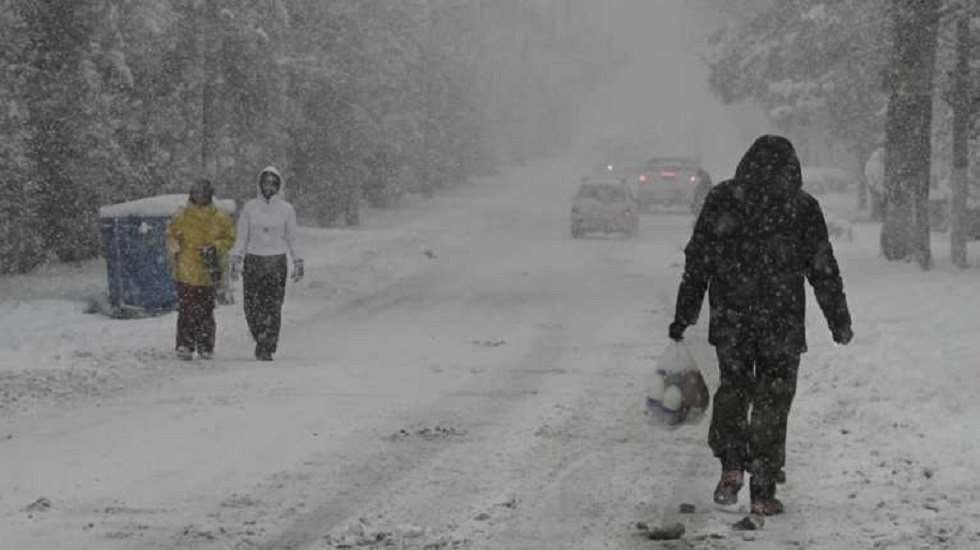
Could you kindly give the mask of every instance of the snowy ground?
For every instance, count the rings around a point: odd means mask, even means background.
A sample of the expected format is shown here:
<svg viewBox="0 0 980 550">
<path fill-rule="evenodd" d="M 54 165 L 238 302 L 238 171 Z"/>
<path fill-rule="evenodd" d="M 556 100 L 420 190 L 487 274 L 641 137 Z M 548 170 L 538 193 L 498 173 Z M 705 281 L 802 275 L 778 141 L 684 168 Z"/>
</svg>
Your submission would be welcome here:
<svg viewBox="0 0 980 550">
<path fill-rule="evenodd" d="M 518 168 L 393 212 L 368 212 L 360 230 L 303 229 L 308 280 L 289 287 L 281 351 L 272 364 L 255 362 L 240 305 L 219 307 L 217 359 L 184 363 L 172 359 L 175 317 L 122 321 L 85 313 L 86 302 L 103 291 L 105 274 L 99 262 L 0 280 L 0 548 L 60 549 L 187 548 L 203 549 L 458 548 L 489 549 L 980 548 L 980 490 L 974 470 L 980 459 L 973 427 L 979 422 L 980 269 L 952 269 L 945 234 L 935 234 L 936 269 L 925 274 L 912 264 L 886 263 L 877 256 L 878 226 L 858 222 L 835 242 L 855 322 L 855 342 L 836 348 L 812 300 L 808 315 L 810 350 L 804 358 L 788 443 L 788 484 L 779 489 L 789 511 L 750 534 L 731 529 L 742 516 L 714 511 L 709 502 L 719 469 L 706 447 L 706 424 L 669 432 L 648 423 L 640 411 L 655 357 L 664 347 L 691 219 L 683 215 L 645 215 L 638 240 L 569 238 L 568 206 L 580 165 L 556 160 Z M 597 99 L 593 124 L 615 128 L 646 110 L 667 135 L 697 114 L 707 161 L 719 180 L 759 129 L 745 128 L 745 113 L 732 114 L 712 103 L 701 78 L 677 73 L 654 90 L 636 83 Z M 651 35 L 664 39 L 651 64 L 696 63 L 687 3 L 662 1 L 663 17 L 650 21 Z M 713 354 L 699 325 L 686 338 L 713 388 L 718 384 Z M 650 542 L 636 526 L 639 521 L 654 526 L 680 520 L 688 530 L 679 542 Z M 826 209 L 844 220 L 857 218 L 851 197 L 822 196 Z M 695 505 L 694 514 L 678 514 L 682 502 Z M 680 102 L 695 104 L 688 114 L 673 107 Z M 970 258 L 980 265 L 980 248 L 973 244 Z"/>
<path fill-rule="evenodd" d="M 641 414 L 643 387 L 664 337 L 690 220 L 684 215 L 647 215 L 638 241 L 603 238 L 576 241 L 567 237 L 568 168 L 546 163 L 487 180 L 395 213 L 372 213 L 362 230 L 304 230 L 311 261 L 309 280 L 290 289 L 282 351 L 273 365 L 253 362 L 239 305 L 219 308 L 219 351 L 215 363 L 172 361 L 173 316 L 122 322 L 83 313 L 84 298 L 99 290 L 103 275 L 99 264 L 0 280 L 4 422 L 0 435 L 0 539 L 10 548 L 331 548 L 352 542 L 440 548 L 968 548 L 980 543 L 980 508 L 972 469 L 980 457 L 971 429 L 980 418 L 976 400 L 980 272 L 948 268 L 942 235 L 936 235 L 937 270 L 925 274 L 910 264 L 888 264 L 877 257 L 877 225 L 855 224 L 852 239 L 836 241 L 858 334 L 851 347 L 834 347 L 814 306 L 809 313 L 811 350 L 806 356 L 790 428 L 788 484 L 780 490 L 790 511 L 747 536 L 730 528 L 740 516 L 713 511 L 708 503 L 718 469 L 705 445 L 706 425 L 666 432 L 648 424 Z M 641 520 L 653 526 L 676 520 L 688 527 L 681 543 L 645 541 L 634 525 Z M 697 326 L 687 338 L 713 386 L 717 383 L 712 354 Z M 846 218 L 849 201 L 826 197 Z M 696 505 L 692 516 L 676 513 L 681 502 Z"/>
</svg>

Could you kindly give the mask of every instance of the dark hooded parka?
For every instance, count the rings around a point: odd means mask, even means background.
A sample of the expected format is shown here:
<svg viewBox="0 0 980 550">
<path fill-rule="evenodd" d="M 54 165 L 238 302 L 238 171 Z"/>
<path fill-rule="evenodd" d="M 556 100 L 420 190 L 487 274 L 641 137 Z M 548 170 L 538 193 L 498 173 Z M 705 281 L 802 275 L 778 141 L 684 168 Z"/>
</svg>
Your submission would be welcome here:
<svg viewBox="0 0 980 550">
<path fill-rule="evenodd" d="M 710 315 L 709 342 L 716 346 L 733 346 L 751 342 L 763 349 L 788 354 L 806 352 L 804 277 L 809 281 L 832 333 L 849 328 L 851 322 L 839 270 L 828 235 L 825 219 L 817 200 L 803 190 L 800 164 L 791 143 L 783 137 L 766 135 L 759 138 L 740 161 L 734 178 L 715 186 L 708 194 L 686 249 L 686 265 L 677 298 L 675 320 L 685 325 L 694 325 L 698 319 L 706 289 L 709 294 Z"/>
</svg>

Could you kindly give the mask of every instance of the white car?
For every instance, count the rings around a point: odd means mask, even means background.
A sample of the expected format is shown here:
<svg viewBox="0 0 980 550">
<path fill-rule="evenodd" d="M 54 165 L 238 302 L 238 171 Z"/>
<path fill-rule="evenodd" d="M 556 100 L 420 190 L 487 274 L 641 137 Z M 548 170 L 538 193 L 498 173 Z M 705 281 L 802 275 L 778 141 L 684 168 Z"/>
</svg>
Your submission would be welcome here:
<svg viewBox="0 0 980 550">
<path fill-rule="evenodd" d="M 589 232 L 622 233 L 631 238 L 638 234 L 637 202 L 631 187 L 622 179 L 606 176 L 604 177 L 585 177 L 572 201 L 571 214 L 571 236 L 577 238 Z"/>
</svg>

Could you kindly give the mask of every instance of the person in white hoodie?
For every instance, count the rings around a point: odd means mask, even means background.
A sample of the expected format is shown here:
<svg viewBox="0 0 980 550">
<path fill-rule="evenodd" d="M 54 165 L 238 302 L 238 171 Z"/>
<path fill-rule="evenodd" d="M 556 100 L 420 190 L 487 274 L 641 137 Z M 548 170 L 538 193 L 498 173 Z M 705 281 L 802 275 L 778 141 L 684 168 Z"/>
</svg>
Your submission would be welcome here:
<svg viewBox="0 0 980 550">
<path fill-rule="evenodd" d="M 277 350 L 281 324 L 281 312 L 288 272 L 287 252 L 293 263 L 293 279 L 296 283 L 304 277 L 304 262 L 296 244 L 297 224 L 295 211 L 292 205 L 283 199 L 283 178 L 275 166 L 268 166 L 260 172 L 258 185 L 259 196 L 248 201 L 243 208 L 238 220 L 235 244 L 230 253 L 232 279 L 237 280 L 239 274 L 243 276 L 244 309 L 249 329 L 256 343 L 255 358 L 262 361 L 270 361 Z"/>
</svg>

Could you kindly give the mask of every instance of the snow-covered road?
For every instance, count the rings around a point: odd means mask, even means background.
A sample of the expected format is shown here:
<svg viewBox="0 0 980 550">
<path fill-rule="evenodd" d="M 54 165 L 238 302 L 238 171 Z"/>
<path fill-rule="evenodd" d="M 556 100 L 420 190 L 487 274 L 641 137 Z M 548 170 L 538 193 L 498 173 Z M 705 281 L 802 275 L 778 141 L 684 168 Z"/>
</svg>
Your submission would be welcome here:
<svg viewBox="0 0 980 550">
<path fill-rule="evenodd" d="M 657 471 L 684 458 L 655 443 L 657 437 L 638 414 L 643 382 L 661 345 L 676 274 L 679 251 L 691 218 L 683 215 L 644 218 L 640 240 L 605 238 L 571 240 L 566 212 L 576 173 L 568 167 L 546 164 L 459 190 L 401 231 L 351 233 L 351 240 L 372 241 L 389 266 L 400 255 L 401 272 L 352 300 L 336 300 L 328 266 L 314 260 L 309 283 L 291 289 L 291 313 L 277 361 L 270 365 L 250 360 L 243 325 L 237 306 L 221 308 L 222 337 L 216 362 L 185 367 L 166 358 L 143 359 L 175 368 L 175 375 L 111 395 L 10 419 L 0 478 L 6 540 L 22 548 L 237 547 L 323 547 L 327 535 L 345 532 L 349 523 L 365 517 L 376 531 L 392 531 L 405 524 L 424 528 L 427 543 L 444 536 L 496 547 L 593 547 L 627 541 L 639 507 L 654 506 L 678 472 Z M 331 241 L 324 232 L 307 231 L 311 257 L 329 260 Z M 51 509 L 28 514 L 18 510 L 42 497 L 51 500 Z M 169 319 L 146 323 L 170 338 Z"/>
</svg>

